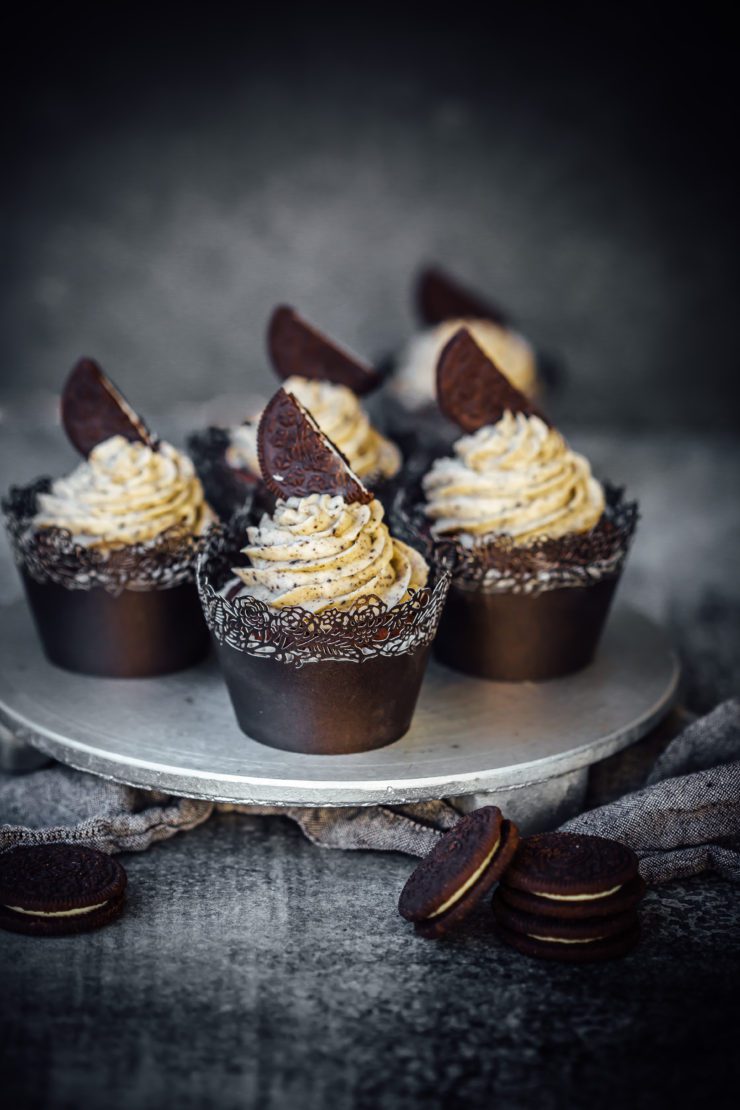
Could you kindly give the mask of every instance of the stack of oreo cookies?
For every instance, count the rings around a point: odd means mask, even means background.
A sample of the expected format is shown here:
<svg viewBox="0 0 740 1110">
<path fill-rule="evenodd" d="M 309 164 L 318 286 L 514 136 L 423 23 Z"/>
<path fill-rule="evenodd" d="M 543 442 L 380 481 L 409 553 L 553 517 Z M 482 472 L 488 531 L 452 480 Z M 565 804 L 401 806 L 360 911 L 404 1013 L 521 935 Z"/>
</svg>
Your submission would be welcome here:
<svg viewBox="0 0 740 1110">
<path fill-rule="evenodd" d="M 615 841 L 599 837 L 559 833 L 545 833 L 522 840 L 515 857 L 503 876 L 492 903 L 500 936 L 505 942 L 526 955 L 547 959 L 581 963 L 592 962 L 623 956 L 636 945 L 639 935 L 637 906 L 645 891 L 645 885 L 638 872 L 638 859 L 631 849 Z"/>
</svg>

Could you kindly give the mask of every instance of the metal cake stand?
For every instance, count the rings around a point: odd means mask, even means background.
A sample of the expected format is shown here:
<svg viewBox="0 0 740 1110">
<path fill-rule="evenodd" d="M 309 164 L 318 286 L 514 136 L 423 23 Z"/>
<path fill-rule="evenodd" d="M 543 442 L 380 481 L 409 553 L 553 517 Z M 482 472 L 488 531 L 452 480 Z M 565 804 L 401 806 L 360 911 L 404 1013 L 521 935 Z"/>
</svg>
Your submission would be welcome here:
<svg viewBox="0 0 740 1110">
<path fill-rule="evenodd" d="M 0 608 L 0 720 L 13 735 L 61 762 L 117 781 L 176 794 L 233 803 L 314 806 L 393 804 L 464 795 L 468 807 L 506 793 L 509 813 L 528 825 L 574 808 L 584 790 L 588 767 L 642 737 L 671 707 L 677 688 L 678 664 L 663 632 L 649 619 L 624 605 L 614 611 L 595 663 L 575 676 L 538 684 L 498 684 L 466 677 L 431 663 L 411 730 L 403 739 L 379 751 L 347 756 L 306 756 L 270 749 L 241 734 L 214 659 L 174 675 L 154 679 L 128 680 L 84 677 L 58 669 L 45 660 L 24 603 Z"/>
</svg>

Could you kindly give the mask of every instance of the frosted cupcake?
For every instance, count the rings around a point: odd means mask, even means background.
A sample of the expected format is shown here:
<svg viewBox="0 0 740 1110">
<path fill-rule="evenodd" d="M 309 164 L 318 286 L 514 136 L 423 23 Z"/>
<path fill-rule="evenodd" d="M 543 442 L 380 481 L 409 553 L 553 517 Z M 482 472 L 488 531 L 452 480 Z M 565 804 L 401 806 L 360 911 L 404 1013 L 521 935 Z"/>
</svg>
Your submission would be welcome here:
<svg viewBox="0 0 740 1110">
<path fill-rule="evenodd" d="M 381 384 L 375 371 L 313 329 L 290 308 L 282 305 L 274 311 L 268 327 L 267 346 L 272 363 L 286 390 L 296 397 L 343 456 L 360 479 L 382 497 L 390 490 L 390 484 L 400 470 L 402 459 L 400 449 L 374 427 L 359 398 Z M 209 429 L 190 438 L 189 447 L 194 456 L 210 502 L 225 520 L 243 504 L 247 494 L 262 486 L 257 446 L 258 413 L 254 418 L 227 429 Z"/>
<path fill-rule="evenodd" d="M 214 638 L 239 725 L 247 735 L 271 746 L 313 754 L 337 754 L 370 750 L 396 740 L 408 730 L 449 582 L 449 573 L 432 565 L 419 550 L 390 535 L 382 505 L 361 482 L 296 398 L 281 388 L 265 409 L 259 425 L 258 446 L 262 476 L 276 499 L 274 511 L 252 519 L 233 518 L 229 526 L 213 532 L 199 561 L 198 580 L 204 612 Z"/>
<path fill-rule="evenodd" d="M 204 656 L 209 640 L 199 609 L 194 573 L 197 546 L 212 517 L 191 460 L 168 443 L 156 440 L 108 378 L 92 360 L 81 360 L 70 374 L 62 396 L 62 421 L 72 443 L 87 457 L 70 475 L 56 480 L 42 479 L 23 489 L 13 489 L 3 505 L 13 549 L 44 650 L 52 663 L 81 673 L 125 677 L 159 674 L 187 667 Z"/>
<path fill-rule="evenodd" d="M 455 431 L 444 419 L 436 403 L 436 369 L 442 350 L 461 327 L 465 327 L 485 354 L 519 391 L 530 397 L 536 397 L 541 387 L 539 359 L 532 345 L 512 325 L 506 314 L 499 308 L 458 285 L 450 276 L 437 269 L 426 269 L 419 276 L 416 288 L 416 309 L 424 328 L 413 336 L 394 360 L 394 367 L 388 388 L 388 414 L 393 430 L 408 452 L 421 444 L 428 446 L 431 440 L 445 449 L 451 444 Z"/>
<path fill-rule="evenodd" d="M 587 665 L 593 658 L 619 578 L 636 523 L 636 505 L 624 502 L 620 492 L 605 488 L 593 476 L 588 460 L 574 451 L 528 399 L 510 384 L 480 349 L 468 331 L 462 328 L 449 342 L 440 359 L 437 375 L 439 406 L 466 434 L 455 443 L 452 456 L 436 459 L 422 479 L 421 514 L 434 540 L 454 549 L 454 578 L 435 648 L 438 657 L 448 665 L 474 675 L 499 680 L 539 680 L 571 673 Z"/>
</svg>

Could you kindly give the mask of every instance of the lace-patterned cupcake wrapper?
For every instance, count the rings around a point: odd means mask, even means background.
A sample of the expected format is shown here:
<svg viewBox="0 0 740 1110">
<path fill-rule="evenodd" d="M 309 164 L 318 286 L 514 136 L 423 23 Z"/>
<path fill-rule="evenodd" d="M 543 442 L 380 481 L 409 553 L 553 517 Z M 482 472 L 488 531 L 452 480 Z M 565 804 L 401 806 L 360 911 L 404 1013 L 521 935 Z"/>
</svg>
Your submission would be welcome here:
<svg viewBox="0 0 740 1110">
<path fill-rule="evenodd" d="M 16 565 L 38 584 L 52 583 L 71 590 L 88 590 L 100 588 L 115 597 L 126 591 L 166 590 L 194 581 L 195 563 L 204 540 L 180 528 L 170 528 L 151 541 L 107 549 L 90 547 L 77 543 L 69 531 L 59 528 L 35 529 L 32 522 L 36 512 L 38 495 L 50 491 L 50 478 L 42 478 L 24 487 L 12 487 L 2 502 L 2 510 Z"/>
<path fill-rule="evenodd" d="M 240 510 L 262 484 L 260 477 L 247 470 L 230 466 L 225 456 L 231 443 L 228 429 L 210 426 L 202 430 L 194 432 L 187 438 L 187 449 L 202 485 L 207 502 L 222 520 L 227 521 L 235 511 Z"/>
<path fill-rule="evenodd" d="M 436 540 L 435 545 L 439 557 L 452 567 L 454 584 L 457 588 L 486 593 L 511 593 L 535 595 L 554 589 L 588 586 L 620 574 L 635 531 L 639 515 L 636 501 L 627 501 L 621 488 L 605 485 L 606 509 L 596 526 L 588 532 L 580 534 L 573 533 L 554 539 L 544 538 L 524 547 L 515 545 L 509 537 L 502 537 L 468 547 L 453 538 Z M 418 479 L 398 494 L 391 511 L 392 526 L 402 538 L 417 536 L 431 542 L 430 524 L 425 515 L 421 489 Z"/>
<path fill-rule="evenodd" d="M 409 654 L 431 643 L 435 635 L 451 580 L 449 569 L 433 562 L 429 585 L 414 592 L 409 600 L 389 610 L 375 595 L 364 598 L 347 610 L 329 609 L 317 615 L 299 607 L 275 609 L 249 595 L 242 595 L 230 600 L 224 593 L 224 587 L 233 577 L 232 567 L 244 559 L 240 553 L 249 516 L 247 509 L 233 518 L 230 524 L 212 528 L 197 564 L 197 580 L 201 603 L 210 631 L 218 643 L 245 654 L 300 666 L 321 661 L 350 662 Z M 415 545 L 423 551 L 424 543 Z"/>
</svg>

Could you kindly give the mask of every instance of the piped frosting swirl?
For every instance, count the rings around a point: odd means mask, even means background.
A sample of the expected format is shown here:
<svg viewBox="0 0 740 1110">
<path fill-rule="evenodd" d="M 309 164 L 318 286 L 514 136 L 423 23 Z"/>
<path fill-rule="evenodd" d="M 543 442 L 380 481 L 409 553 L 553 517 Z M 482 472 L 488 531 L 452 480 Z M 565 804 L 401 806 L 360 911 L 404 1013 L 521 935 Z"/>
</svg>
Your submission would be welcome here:
<svg viewBox="0 0 740 1110">
<path fill-rule="evenodd" d="M 412 548 L 390 535 L 380 502 L 348 503 L 340 496 L 314 494 L 309 497 L 279 500 L 272 516 L 264 515 L 259 525 L 247 528 L 248 544 L 243 550 L 252 566 L 234 568 L 234 572 L 255 598 L 277 608 L 296 606 L 318 613 L 330 608 L 347 609 L 362 597 L 375 596 L 389 609 L 409 598 L 409 591 L 425 587 L 429 572 L 425 559 Z"/>
<path fill-rule="evenodd" d="M 354 472 L 362 479 L 391 478 L 398 472 L 401 464 L 401 455 L 396 445 L 381 435 L 372 425 L 355 394 L 344 385 L 292 376 L 283 383 L 286 392 L 293 394 L 314 419 L 324 433 L 347 459 Z M 244 467 L 259 474 L 257 450 L 257 419 L 252 423 L 232 429 L 230 446 L 227 452 L 227 462 L 234 468 Z"/>
<path fill-rule="evenodd" d="M 556 538 L 567 534 L 586 532 L 595 526 L 604 511 L 605 499 L 601 485 L 592 475 L 588 460 L 570 449 L 561 435 L 538 417 L 507 411 L 499 421 L 457 441 L 453 457 L 437 459 L 423 480 L 426 502 L 425 511 L 435 535 L 454 535 L 466 547 L 481 539 L 501 535 L 509 536 L 516 545 L 524 546 L 540 538 Z"/>
<path fill-rule="evenodd" d="M 485 319 L 454 319 L 425 330 L 410 341 L 401 357 L 399 367 L 393 379 L 393 388 L 398 397 L 411 408 L 433 403 L 436 393 L 436 369 L 439 357 L 446 344 L 461 327 L 465 327 L 484 353 L 517 389 L 531 397 L 537 390 L 537 375 L 535 354 L 529 343 L 517 333 Z"/>
<path fill-rule="evenodd" d="M 212 518 L 191 460 L 168 443 L 160 442 L 155 450 L 141 442 L 131 442 L 118 434 L 98 444 L 89 455 L 69 476 L 56 480 L 48 493 L 40 493 L 33 525 L 37 528 L 57 527 L 70 531 L 76 542 L 88 546 L 120 547 L 145 542 L 176 526 L 195 535 L 201 534 Z"/>
</svg>

